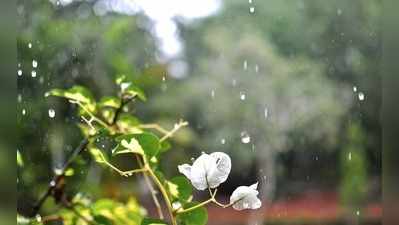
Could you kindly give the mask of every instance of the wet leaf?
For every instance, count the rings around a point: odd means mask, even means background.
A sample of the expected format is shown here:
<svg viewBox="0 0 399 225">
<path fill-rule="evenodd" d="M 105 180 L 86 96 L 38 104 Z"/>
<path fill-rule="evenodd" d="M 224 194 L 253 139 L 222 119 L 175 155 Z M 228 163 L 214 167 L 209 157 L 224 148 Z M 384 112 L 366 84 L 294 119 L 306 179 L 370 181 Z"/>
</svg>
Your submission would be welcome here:
<svg viewBox="0 0 399 225">
<path fill-rule="evenodd" d="M 149 218 L 144 218 L 141 224 L 142 225 L 167 225 L 167 224 L 164 220 Z"/>
<path fill-rule="evenodd" d="M 177 176 L 166 182 L 168 191 L 173 198 L 182 202 L 185 202 L 189 199 L 192 194 L 192 187 L 189 181 L 185 177 L 181 176 Z"/>
<path fill-rule="evenodd" d="M 177 219 L 182 223 L 180 224 L 189 225 L 205 225 L 207 224 L 208 216 L 207 210 L 203 207 L 200 207 L 196 209 L 186 213 L 180 214 L 177 217 Z M 198 204 L 197 202 L 193 202 L 191 203 L 187 203 L 184 208 L 188 208 Z"/>
</svg>

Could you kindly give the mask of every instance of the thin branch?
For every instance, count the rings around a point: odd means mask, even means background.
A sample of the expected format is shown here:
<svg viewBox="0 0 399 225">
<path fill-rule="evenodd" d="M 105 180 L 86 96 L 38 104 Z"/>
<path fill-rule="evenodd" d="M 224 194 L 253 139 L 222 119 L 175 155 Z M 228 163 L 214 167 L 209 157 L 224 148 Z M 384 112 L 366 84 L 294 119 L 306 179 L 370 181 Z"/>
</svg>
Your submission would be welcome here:
<svg viewBox="0 0 399 225">
<path fill-rule="evenodd" d="M 182 214 L 182 213 L 186 213 L 194 210 L 208 204 L 215 201 L 213 200 L 215 199 L 211 198 L 203 202 L 189 208 L 180 210 L 181 211 L 177 211 L 177 213 Z"/>
<path fill-rule="evenodd" d="M 59 173 L 55 174 L 48 186 L 48 188 L 44 195 L 40 198 L 33 208 L 33 215 L 37 215 L 38 212 L 48 197 L 51 196 L 54 190 L 65 175 L 66 170 L 75 159 L 87 146 L 89 142 L 87 138 L 84 138 L 79 145 L 73 152 L 61 169 Z"/>
<path fill-rule="evenodd" d="M 42 223 L 45 224 L 49 222 L 56 221 L 63 221 L 63 218 L 61 216 L 55 215 L 48 215 L 50 216 L 46 216 L 42 218 Z"/>
<path fill-rule="evenodd" d="M 75 215 L 83 220 L 87 223 L 93 225 L 95 224 L 92 220 L 88 218 L 83 215 L 77 210 L 76 209 L 73 204 L 65 199 L 62 202 L 63 206 L 68 209 L 72 211 Z"/>
<path fill-rule="evenodd" d="M 107 124 L 103 121 L 97 117 L 85 107 L 82 103 L 78 101 L 70 100 L 71 103 L 76 104 L 84 110 L 91 118 L 90 120 L 92 119 L 96 122 L 102 126 L 106 128 L 109 128 Z"/>
<path fill-rule="evenodd" d="M 120 106 L 116 109 L 115 114 L 111 123 L 111 125 L 114 125 L 117 121 L 120 115 L 121 114 L 124 107 L 126 105 L 135 98 L 133 97 L 123 98 L 123 96 L 121 96 L 121 102 Z"/>
<path fill-rule="evenodd" d="M 170 132 L 159 125 L 157 124 L 142 124 L 138 126 L 141 128 L 146 129 L 154 129 L 165 135 L 166 135 Z"/>
<path fill-rule="evenodd" d="M 177 225 L 173 212 L 172 204 L 167 192 L 161 182 L 152 170 L 145 158 L 143 157 L 144 164 L 145 168 L 148 168 L 148 172 L 151 177 L 160 190 L 162 194 L 166 204 L 170 219 L 172 223 L 172 225 Z"/>
<path fill-rule="evenodd" d="M 179 123 L 175 124 L 174 128 L 166 134 L 160 139 L 160 142 L 162 142 L 166 140 L 168 138 L 173 136 L 180 128 L 188 125 L 188 123 L 189 122 L 180 120 Z"/>
<path fill-rule="evenodd" d="M 164 219 L 164 216 L 162 210 L 161 205 L 159 201 L 157 196 L 157 192 L 152 185 L 147 174 L 145 173 L 143 173 L 144 178 L 145 182 L 149 189 L 154 203 L 157 209 L 157 212 L 160 219 Z M 142 167 L 143 169 L 143 164 L 140 159 L 138 155 L 134 155 L 136 156 L 136 159 L 141 169 Z"/>
<path fill-rule="evenodd" d="M 145 172 L 148 170 L 145 168 L 141 168 L 132 170 L 124 171 L 120 170 L 120 169 L 113 165 L 109 162 L 102 156 L 102 157 L 104 164 L 105 164 L 109 167 L 117 172 L 122 176 L 128 177 L 134 174 L 135 173 Z"/>
</svg>

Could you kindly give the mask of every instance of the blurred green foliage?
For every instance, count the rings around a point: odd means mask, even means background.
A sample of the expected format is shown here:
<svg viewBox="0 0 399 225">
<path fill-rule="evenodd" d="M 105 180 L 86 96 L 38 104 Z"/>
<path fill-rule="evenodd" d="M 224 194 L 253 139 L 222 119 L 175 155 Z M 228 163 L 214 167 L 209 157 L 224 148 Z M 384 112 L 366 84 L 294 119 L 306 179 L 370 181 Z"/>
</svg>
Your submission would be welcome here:
<svg viewBox="0 0 399 225">
<path fill-rule="evenodd" d="M 360 209 L 358 208 L 365 204 L 364 203 L 366 199 L 367 189 L 368 185 L 367 184 L 368 177 L 367 176 L 367 163 L 364 152 L 364 146 L 365 138 L 361 127 L 355 123 L 348 127 L 347 136 L 347 143 L 341 152 L 341 175 L 342 177 L 340 191 L 340 197 L 342 204 L 346 207 L 350 208 L 353 212 Z"/>
</svg>

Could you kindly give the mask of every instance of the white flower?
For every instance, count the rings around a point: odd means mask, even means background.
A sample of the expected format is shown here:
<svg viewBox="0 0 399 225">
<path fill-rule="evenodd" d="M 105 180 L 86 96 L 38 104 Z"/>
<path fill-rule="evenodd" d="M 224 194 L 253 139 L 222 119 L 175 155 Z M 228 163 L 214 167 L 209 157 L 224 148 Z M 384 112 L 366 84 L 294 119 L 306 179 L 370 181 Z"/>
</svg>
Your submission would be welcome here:
<svg viewBox="0 0 399 225">
<path fill-rule="evenodd" d="M 261 207 L 261 202 L 259 198 L 257 196 L 259 192 L 257 190 L 258 183 L 256 183 L 250 186 L 241 186 L 237 188 L 236 189 L 232 194 L 230 198 L 230 203 L 233 204 L 233 208 L 237 210 L 250 209 L 257 209 Z"/>
<path fill-rule="evenodd" d="M 209 154 L 204 153 L 194 161 L 193 165 L 191 166 L 187 164 L 179 165 L 178 168 L 179 172 L 185 175 L 191 182 L 194 187 L 199 190 L 204 190 L 209 187 L 214 188 L 218 187 L 221 183 L 225 182 L 231 170 L 231 161 L 230 157 L 226 154 L 222 152 L 215 152 L 208 155 Z"/>
</svg>

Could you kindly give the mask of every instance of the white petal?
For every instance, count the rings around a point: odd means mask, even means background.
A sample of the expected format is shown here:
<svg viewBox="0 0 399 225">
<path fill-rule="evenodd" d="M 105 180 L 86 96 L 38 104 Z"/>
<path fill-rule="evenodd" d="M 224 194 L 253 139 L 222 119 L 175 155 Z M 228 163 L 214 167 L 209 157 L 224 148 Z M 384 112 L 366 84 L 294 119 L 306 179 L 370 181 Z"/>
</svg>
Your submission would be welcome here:
<svg viewBox="0 0 399 225">
<path fill-rule="evenodd" d="M 178 171 L 184 175 L 189 179 L 190 179 L 191 170 L 191 166 L 187 164 L 182 164 L 184 165 L 179 165 L 178 167 Z"/>
<path fill-rule="evenodd" d="M 215 152 L 209 155 L 214 159 L 215 164 L 211 166 L 207 172 L 207 177 L 209 185 L 211 188 L 215 188 L 219 186 L 222 183 L 226 181 L 228 177 L 231 170 L 231 161 L 230 157 L 226 154 L 222 152 Z"/>
<path fill-rule="evenodd" d="M 191 173 L 190 178 L 191 182 L 196 189 L 201 190 L 205 190 L 208 186 L 206 178 L 207 171 L 211 170 L 213 169 L 211 168 L 216 166 L 216 160 L 212 157 L 205 153 L 195 160 L 191 168 Z"/>
<path fill-rule="evenodd" d="M 232 194 L 230 198 L 230 203 L 234 203 L 233 208 L 237 210 L 252 209 L 257 209 L 261 207 L 261 202 L 259 198 L 258 200 L 257 194 L 258 196 L 258 191 L 256 190 L 257 186 L 257 182 L 256 184 L 249 186 L 241 186 L 237 188 L 236 189 Z"/>
<path fill-rule="evenodd" d="M 249 187 L 255 190 L 257 190 L 258 184 L 258 182 L 256 182 L 256 183 L 250 186 Z"/>
</svg>

